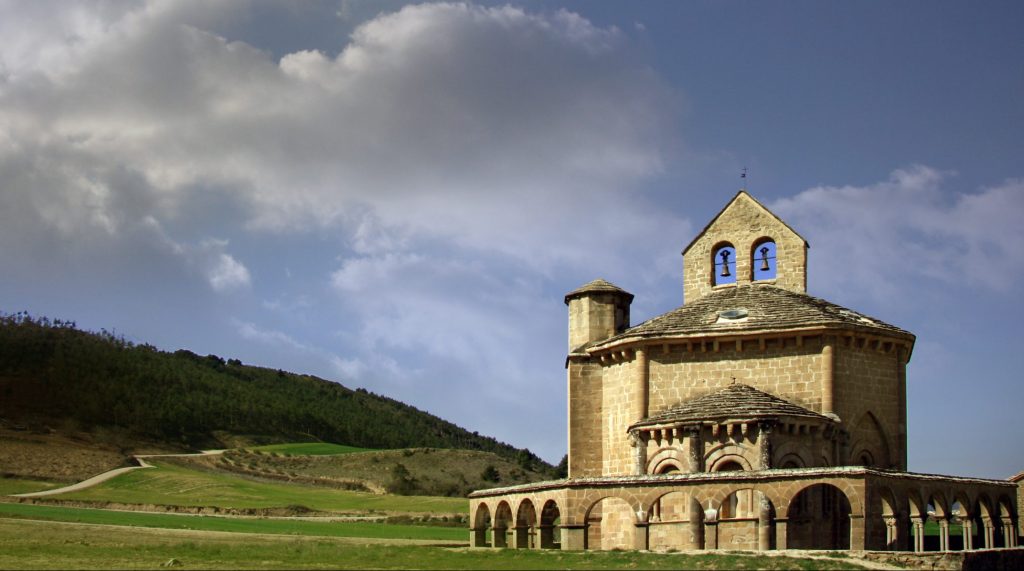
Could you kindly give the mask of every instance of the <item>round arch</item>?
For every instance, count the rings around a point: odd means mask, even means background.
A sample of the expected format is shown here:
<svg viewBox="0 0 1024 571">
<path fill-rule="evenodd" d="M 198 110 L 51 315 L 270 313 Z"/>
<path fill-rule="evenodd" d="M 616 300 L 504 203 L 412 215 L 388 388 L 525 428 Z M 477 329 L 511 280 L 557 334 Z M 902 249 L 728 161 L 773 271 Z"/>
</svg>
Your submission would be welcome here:
<svg viewBox="0 0 1024 571">
<path fill-rule="evenodd" d="M 560 549 L 560 538 L 558 534 L 558 530 L 561 522 L 561 514 L 557 503 L 554 499 L 549 499 L 544 503 L 540 513 L 540 532 L 539 536 L 540 546 L 543 549 Z"/>
<path fill-rule="evenodd" d="M 508 547 L 508 542 L 507 533 L 513 521 L 513 516 L 511 508 L 507 501 L 501 500 L 495 509 L 493 528 L 493 543 L 494 547 Z"/>
<path fill-rule="evenodd" d="M 717 243 L 712 249 L 711 264 L 712 271 L 710 273 L 711 285 L 716 286 L 736 283 L 736 249 L 733 244 L 727 241 Z"/>
<path fill-rule="evenodd" d="M 787 549 L 850 549 L 850 515 L 853 511 L 848 495 L 839 487 L 830 483 L 815 483 L 802 488 L 791 499 L 787 508 Z"/>
<path fill-rule="evenodd" d="M 686 468 L 689 463 L 684 452 L 678 448 L 672 447 L 667 447 L 659 450 L 648 458 L 646 469 L 646 474 L 657 474 L 664 473 L 665 467 L 670 465 L 675 467 L 680 472 L 687 472 Z"/>
<path fill-rule="evenodd" d="M 750 252 L 750 277 L 751 281 L 771 280 L 777 278 L 777 244 L 773 238 L 766 236 L 762 236 L 753 242 Z"/>
<path fill-rule="evenodd" d="M 491 512 L 486 502 L 480 502 L 477 506 L 473 519 L 472 537 L 474 546 L 481 547 L 488 545 L 487 536 L 490 531 L 491 523 Z"/>
</svg>

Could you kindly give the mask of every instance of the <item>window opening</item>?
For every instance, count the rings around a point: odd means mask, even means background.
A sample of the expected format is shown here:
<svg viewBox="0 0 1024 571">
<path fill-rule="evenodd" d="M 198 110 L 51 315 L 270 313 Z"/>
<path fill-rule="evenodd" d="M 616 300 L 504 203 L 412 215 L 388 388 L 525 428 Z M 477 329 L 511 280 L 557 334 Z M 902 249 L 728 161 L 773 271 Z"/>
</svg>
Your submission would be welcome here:
<svg viewBox="0 0 1024 571">
<path fill-rule="evenodd" d="M 714 270 L 712 273 L 713 285 L 719 285 L 736 283 L 736 263 L 735 248 L 727 244 L 716 249 L 713 256 Z"/>
<path fill-rule="evenodd" d="M 776 245 L 774 241 L 769 240 L 758 243 L 754 248 L 752 254 L 753 279 L 756 281 L 774 279 L 777 277 L 777 272 Z"/>
</svg>

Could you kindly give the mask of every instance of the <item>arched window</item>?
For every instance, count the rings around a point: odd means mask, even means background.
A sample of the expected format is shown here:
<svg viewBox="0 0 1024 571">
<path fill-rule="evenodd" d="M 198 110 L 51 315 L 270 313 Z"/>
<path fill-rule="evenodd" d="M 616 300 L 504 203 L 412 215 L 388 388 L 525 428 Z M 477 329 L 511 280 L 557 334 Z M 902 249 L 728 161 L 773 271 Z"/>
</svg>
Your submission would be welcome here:
<svg viewBox="0 0 1024 571">
<path fill-rule="evenodd" d="M 756 242 L 751 252 L 751 258 L 752 278 L 754 281 L 775 279 L 777 275 L 776 256 L 776 244 L 771 238 L 765 238 Z"/>
<path fill-rule="evenodd" d="M 713 264 L 712 281 L 713 285 L 731 284 L 736 283 L 736 250 L 730 243 L 722 243 L 715 248 L 712 260 Z"/>
</svg>

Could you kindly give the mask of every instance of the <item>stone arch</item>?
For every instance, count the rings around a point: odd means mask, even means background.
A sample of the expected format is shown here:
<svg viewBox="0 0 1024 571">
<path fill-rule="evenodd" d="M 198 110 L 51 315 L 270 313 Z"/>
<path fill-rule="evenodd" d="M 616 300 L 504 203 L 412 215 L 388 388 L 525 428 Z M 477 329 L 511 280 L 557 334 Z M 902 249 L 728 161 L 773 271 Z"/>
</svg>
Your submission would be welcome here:
<svg viewBox="0 0 1024 571">
<path fill-rule="evenodd" d="M 1017 539 L 1017 526 L 1016 515 L 1013 508 L 1013 502 L 1006 494 L 1001 494 L 997 500 L 997 507 L 998 517 L 996 522 L 998 526 L 995 535 L 995 547 L 1015 547 Z"/>
<path fill-rule="evenodd" d="M 875 518 L 870 529 L 875 530 L 877 535 L 866 539 L 873 544 L 878 543 L 886 550 L 899 550 L 909 532 L 904 523 L 899 504 L 893 491 L 888 486 L 878 486 L 877 491 L 877 503 L 870 517 Z"/>
<path fill-rule="evenodd" d="M 515 527 L 515 548 L 536 548 L 537 515 L 535 506 L 530 498 L 524 498 L 520 501 L 516 510 Z"/>
<path fill-rule="evenodd" d="M 559 534 L 557 533 L 561 522 L 561 514 L 557 503 L 554 499 L 549 499 L 544 503 L 540 513 L 539 538 L 541 549 L 558 549 L 561 547 Z"/>
<path fill-rule="evenodd" d="M 667 466 L 673 466 L 680 472 L 685 472 L 689 471 L 687 468 L 689 463 L 684 452 L 674 447 L 667 447 L 659 450 L 648 459 L 646 469 L 646 473 L 651 474 L 667 473 L 664 471 Z"/>
<path fill-rule="evenodd" d="M 750 251 L 750 278 L 752 281 L 771 280 L 777 278 L 777 245 L 774 239 L 767 236 L 763 236 L 754 241 Z"/>
<path fill-rule="evenodd" d="M 851 427 L 851 439 L 849 463 L 853 465 L 861 465 L 888 468 L 892 466 L 889 441 L 888 435 L 875 415 L 870 411 L 865 411 Z M 865 460 L 871 464 L 863 464 Z"/>
<path fill-rule="evenodd" d="M 809 461 L 806 448 L 803 444 L 791 441 L 787 441 L 777 447 L 773 452 L 774 460 L 770 466 L 783 469 L 794 467 L 800 468 L 813 466 L 813 462 Z M 795 464 L 792 466 L 787 466 L 787 464 Z"/>
<path fill-rule="evenodd" d="M 737 279 L 736 274 L 736 249 L 733 244 L 727 241 L 723 241 L 716 244 L 711 250 L 712 254 L 711 265 L 711 285 L 714 286 L 736 283 Z"/>
<path fill-rule="evenodd" d="M 977 529 L 974 525 L 975 515 L 975 505 L 964 489 L 958 489 L 951 492 L 952 501 L 950 508 L 951 523 L 960 525 L 961 534 L 949 537 L 949 549 L 954 550 L 969 550 L 976 544 Z"/>
<path fill-rule="evenodd" d="M 748 471 L 752 469 L 752 462 L 746 455 L 753 452 L 751 448 L 737 444 L 724 444 L 711 449 L 705 454 L 704 461 L 704 465 L 708 472 L 712 472 L 719 471 L 718 466 L 722 466 L 729 462 L 735 462 L 741 466 L 743 470 Z"/>
<path fill-rule="evenodd" d="M 696 496 L 689 491 L 663 489 L 653 494 L 649 502 L 645 501 L 643 505 L 649 505 L 647 514 L 648 528 L 648 548 L 652 550 L 683 549 L 703 549 L 703 520 L 704 512 Z"/>
<path fill-rule="evenodd" d="M 493 532 L 492 542 L 494 547 L 508 547 L 508 540 L 507 533 L 513 521 L 511 507 L 507 501 L 501 500 L 495 509 L 493 525 L 492 524 Z"/>
<path fill-rule="evenodd" d="M 633 536 L 635 527 L 635 511 L 630 502 L 623 498 L 612 495 L 604 495 L 590 504 L 586 511 L 584 519 L 585 524 L 584 549 L 598 549 L 605 550 L 634 548 Z"/>
<path fill-rule="evenodd" d="M 721 549 L 737 549 L 762 550 L 773 549 L 775 544 L 774 529 L 776 511 L 773 503 L 768 495 L 754 487 L 738 487 L 723 496 L 717 505 L 716 545 Z"/>
<path fill-rule="evenodd" d="M 486 502 L 481 501 L 477 506 L 473 519 L 473 546 L 481 547 L 487 545 L 487 535 L 490 530 L 491 524 L 491 515 L 490 510 Z"/>
<path fill-rule="evenodd" d="M 848 495 L 839 487 L 830 483 L 816 483 L 801 488 L 790 500 L 787 507 L 787 548 L 796 549 L 849 549 L 851 530 L 850 516 L 853 511 L 853 506 Z"/>
<path fill-rule="evenodd" d="M 995 543 L 994 531 L 995 527 L 993 513 L 993 505 L 988 495 L 983 492 L 977 495 L 974 500 L 974 504 L 971 511 L 972 541 L 972 545 L 973 549 L 994 547 Z"/>
<path fill-rule="evenodd" d="M 944 493 L 940 490 L 932 490 L 925 495 L 927 517 L 925 525 L 929 527 L 938 526 L 938 535 L 925 535 L 923 549 L 927 551 L 944 551 L 948 550 L 949 535 L 948 530 L 950 510 L 950 506 Z"/>
</svg>

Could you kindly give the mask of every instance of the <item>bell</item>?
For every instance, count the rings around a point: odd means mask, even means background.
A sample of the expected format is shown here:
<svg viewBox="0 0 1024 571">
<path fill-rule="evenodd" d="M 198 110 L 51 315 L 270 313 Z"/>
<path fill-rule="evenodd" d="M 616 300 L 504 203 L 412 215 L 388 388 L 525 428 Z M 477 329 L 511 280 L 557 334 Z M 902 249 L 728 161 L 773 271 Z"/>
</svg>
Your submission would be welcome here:
<svg viewBox="0 0 1024 571">
<path fill-rule="evenodd" d="M 720 275 L 723 277 L 727 277 L 731 275 L 729 270 L 729 266 L 728 259 L 730 252 L 728 251 L 723 251 L 720 255 L 722 259 L 722 271 Z"/>
<path fill-rule="evenodd" d="M 767 254 L 768 252 L 768 247 L 761 247 L 760 251 L 762 255 L 762 263 L 760 271 L 765 272 L 770 270 Z"/>
</svg>

